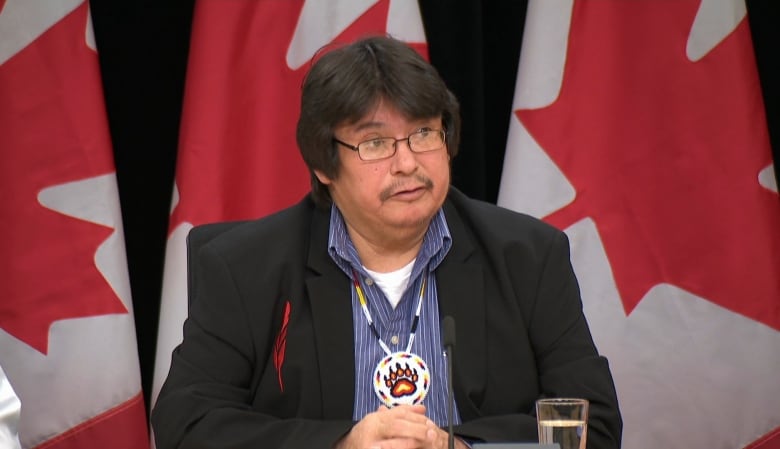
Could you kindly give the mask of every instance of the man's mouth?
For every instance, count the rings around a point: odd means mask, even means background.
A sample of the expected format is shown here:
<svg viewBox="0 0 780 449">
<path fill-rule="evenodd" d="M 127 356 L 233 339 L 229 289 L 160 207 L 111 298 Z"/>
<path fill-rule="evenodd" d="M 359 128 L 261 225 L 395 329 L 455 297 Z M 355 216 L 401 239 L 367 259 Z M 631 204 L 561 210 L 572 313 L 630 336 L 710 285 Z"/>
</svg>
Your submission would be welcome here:
<svg viewBox="0 0 780 449">
<path fill-rule="evenodd" d="M 384 201 L 393 197 L 401 199 L 412 199 L 423 194 L 425 191 L 433 188 L 433 182 L 428 178 L 420 175 L 416 175 L 413 180 L 413 183 L 394 184 L 383 190 L 380 196 L 381 200 Z"/>
</svg>

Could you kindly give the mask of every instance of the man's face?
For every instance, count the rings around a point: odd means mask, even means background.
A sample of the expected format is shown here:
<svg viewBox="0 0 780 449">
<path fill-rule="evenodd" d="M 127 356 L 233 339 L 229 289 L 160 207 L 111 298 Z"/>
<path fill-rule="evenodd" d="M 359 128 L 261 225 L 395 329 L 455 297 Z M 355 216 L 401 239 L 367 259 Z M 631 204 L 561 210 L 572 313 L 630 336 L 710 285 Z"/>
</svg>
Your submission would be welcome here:
<svg viewBox="0 0 780 449">
<path fill-rule="evenodd" d="M 425 228 L 445 199 L 450 184 L 450 170 L 449 157 L 446 146 L 434 151 L 423 153 L 412 153 L 406 141 L 398 141 L 395 155 L 386 159 L 371 161 L 362 161 L 357 152 L 338 144 L 340 167 L 337 177 L 332 179 L 315 170 L 320 182 L 328 185 L 331 196 L 343 215 L 349 227 L 362 234 L 389 239 Z M 442 130 L 442 121 L 440 117 L 408 121 L 394 106 L 381 101 L 373 111 L 354 124 L 342 125 L 335 129 L 335 138 L 352 146 L 374 138 L 387 137 L 402 139 L 421 129 Z"/>
</svg>

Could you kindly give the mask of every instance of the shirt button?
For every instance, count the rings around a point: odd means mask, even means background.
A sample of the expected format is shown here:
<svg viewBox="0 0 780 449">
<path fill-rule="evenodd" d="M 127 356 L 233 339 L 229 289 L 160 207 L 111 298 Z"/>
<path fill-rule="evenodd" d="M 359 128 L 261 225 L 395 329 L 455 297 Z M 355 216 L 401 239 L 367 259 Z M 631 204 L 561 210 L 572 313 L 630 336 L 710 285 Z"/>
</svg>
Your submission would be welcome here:
<svg viewBox="0 0 780 449">
<path fill-rule="evenodd" d="M 373 285 L 374 282 L 373 279 L 367 277 L 366 279 L 365 277 L 365 284 L 369 286 Z"/>
<path fill-rule="evenodd" d="M 399 337 L 397 335 L 393 335 L 391 338 L 391 342 L 393 345 L 397 345 L 399 342 Z"/>
</svg>

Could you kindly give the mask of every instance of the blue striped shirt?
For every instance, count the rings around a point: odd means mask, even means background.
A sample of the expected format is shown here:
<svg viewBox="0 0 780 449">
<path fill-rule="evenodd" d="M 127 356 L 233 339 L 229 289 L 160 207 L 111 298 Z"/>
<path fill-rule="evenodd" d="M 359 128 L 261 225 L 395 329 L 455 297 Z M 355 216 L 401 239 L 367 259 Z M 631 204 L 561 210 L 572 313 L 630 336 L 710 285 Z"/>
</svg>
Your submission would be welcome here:
<svg viewBox="0 0 780 449">
<path fill-rule="evenodd" d="M 349 278 L 353 279 L 352 268 L 358 273 L 360 285 L 365 295 L 369 312 L 382 339 L 393 352 L 406 350 L 423 277 L 427 275 L 427 283 L 414 342 L 410 351 L 420 356 L 429 366 L 431 377 L 430 390 L 423 401 L 428 418 L 440 426 L 447 426 L 447 383 L 446 362 L 443 354 L 436 283 L 434 272 L 451 247 L 451 236 L 443 213 L 440 209 L 430 224 L 412 269 L 408 285 L 395 310 L 381 290 L 366 271 L 347 232 L 343 217 L 335 204 L 331 210 L 328 254 Z M 352 418 L 359 421 L 367 414 L 373 412 L 382 404 L 374 391 L 372 377 L 377 364 L 386 355 L 371 330 L 361 308 L 357 292 L 352 288 L 352 302 L 355 348 L 355 399 Z M 455 406 L 453 424 L 461 423 Z M 393 344 L 393 336 L 398 336 L 397 343 Z"/>
</svg>

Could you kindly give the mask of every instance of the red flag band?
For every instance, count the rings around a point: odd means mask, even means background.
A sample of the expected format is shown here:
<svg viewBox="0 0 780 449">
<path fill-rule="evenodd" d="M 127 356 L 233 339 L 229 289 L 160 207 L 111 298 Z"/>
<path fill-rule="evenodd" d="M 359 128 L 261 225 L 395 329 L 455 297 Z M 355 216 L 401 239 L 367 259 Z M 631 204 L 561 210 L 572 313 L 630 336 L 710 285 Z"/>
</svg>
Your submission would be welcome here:
<svg viewBox="0 0 780 449">
<path fill-rule="evenodd" d="M 610 360 L 624 419 L 623 448 L 743 448 L 780 426 L 780 410 L 772 403 L 780 390 L 780 276 L 780 208 L 761 96 L 744 2 L 739 0 L 718 3 L 694 1 L 659 2 L 650 0 L 552 1 L 530 1 L 499 198 L 500 205 L 534 214 L 567 231 L 572 241 L 572 260 L 580 280 L 585 308 L 598 347 Z"/>
<path fill-rule="evenodd" d="M 0 153 L 0 246 L 3 252 L 0 267 L 0 363 L 22 404 L 18 432 L 24 448 L 71 449 L 148 448 L 148 440 L 117 186 L 97 58 L 87 2 L 70 0 L 58 2 L 0 2 Z"/>
</svg>

